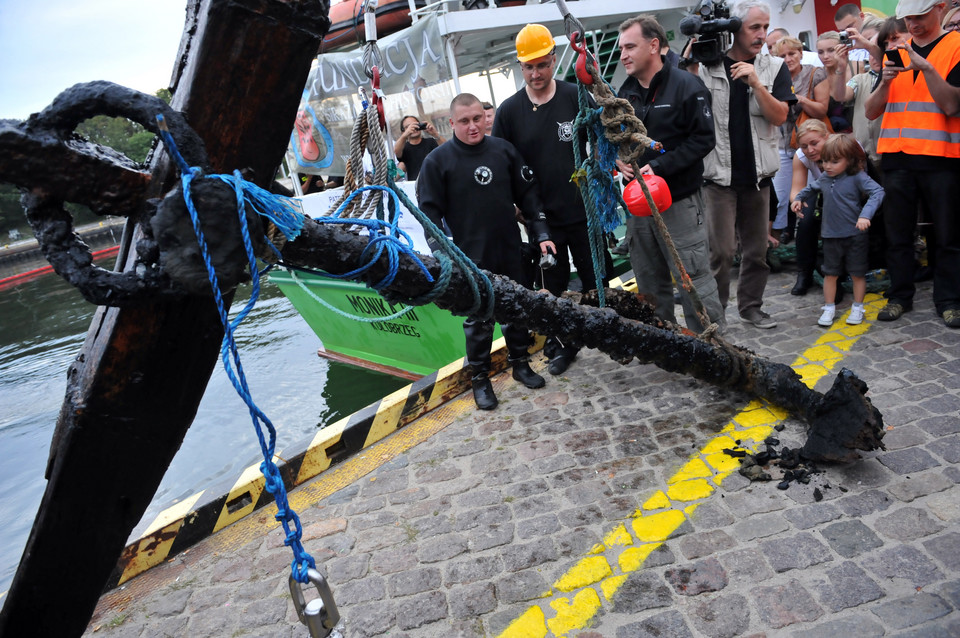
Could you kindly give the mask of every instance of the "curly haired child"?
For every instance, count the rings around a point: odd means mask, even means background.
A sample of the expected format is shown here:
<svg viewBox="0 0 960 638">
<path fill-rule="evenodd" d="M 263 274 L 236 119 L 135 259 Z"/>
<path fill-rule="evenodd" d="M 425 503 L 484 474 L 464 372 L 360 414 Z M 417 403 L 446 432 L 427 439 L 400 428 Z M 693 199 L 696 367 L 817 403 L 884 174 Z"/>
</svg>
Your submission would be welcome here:
<svg viewBox="0 0 960 638">
<path fill-rule="evenodd" d="M 884 194 L 883 188 L 865 173 L 866 157 L 863 149 L 854 137 L 848 134 L 834 134 L 827 139 L 820 154 L 822 173 L 819 179 L 799 192 L 790 207 L 798 216 L 803 217 L 803 200 L 814 192 L 821 192 L 823 199 L 821 235 L 823 239 L 824 262 L 822 268 L 824 279 L 823 289 L 825 301 L 818 324 L 825 327 L 832 325 L 836 313 L 835 298 L 838 277 L 845 266 L 853 282 L 854 302 L 847 320 L 847 324 L 860 324 L 865 316 L 863 302 L 866 290 L 866 272 L 868 268 L 868 230 L 874 215 L 881 205 Z"/>
</svg>

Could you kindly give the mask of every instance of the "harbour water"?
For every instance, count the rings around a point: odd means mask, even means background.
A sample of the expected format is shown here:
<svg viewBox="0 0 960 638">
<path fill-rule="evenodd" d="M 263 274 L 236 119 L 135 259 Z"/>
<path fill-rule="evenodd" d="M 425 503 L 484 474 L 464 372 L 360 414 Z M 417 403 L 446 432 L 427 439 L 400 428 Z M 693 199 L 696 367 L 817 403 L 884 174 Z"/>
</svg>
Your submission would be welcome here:
<svg viewBox="0 0 960 638">
<path fill-rule="evenodd" d="M 64 396 L 67 368 L 83 344 L 94 309 L 79 293 L 54 274 L 49 274 L 0 291 L 0 448 L 5 456 L 0 468 L 0 590 L 5 592 L 12 580 L 45 487 L 44 471 L 56 418 Z M 318 358 L 319 340 L 277 288 L 267 282 L 262 289 L 259 301 L 237 333 L 242 363 L 255 401 L 278 429 L 278 451 L 408 383 L 401 379 Z M 236 394 L 221 365 L 217 365 L 194 422 L 158 490 L 141 527 L 167 507 L 223 478 L 237 476 L 244 468 L 261 460 L 258 442 L 245 405 Z M 249 285 L 241 288 L 232 308 L 239 311 L 250 296 Z"/>
</svg>

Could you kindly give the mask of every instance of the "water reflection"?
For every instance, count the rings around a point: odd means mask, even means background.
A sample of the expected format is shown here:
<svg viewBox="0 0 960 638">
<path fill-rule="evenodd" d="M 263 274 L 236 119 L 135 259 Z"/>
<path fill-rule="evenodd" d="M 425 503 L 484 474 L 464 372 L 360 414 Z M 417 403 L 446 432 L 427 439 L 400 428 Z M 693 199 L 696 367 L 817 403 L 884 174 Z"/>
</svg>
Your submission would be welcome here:
<svg viewBox="0 0 960 638">
<path fill-rule="evenodd" d="M 67 368 L 82 346 L 94 309 L 70 286 L 52 274 L 0 291 L 0 448 L 11 461 L 0 465 L 0 539 L 0 593 L 9 587 L 45 486 L 44 471 L 55 421 L 65 393 Z M 242 361 L 253 398 L 278 429 L 278 451 L 314 434 L 321 427 L 347 415 L 406 384 L 403 380 L 320 359 L 316 354 L 321 342 L 274 285 L 266 284 L 259 302 L 239 330 L 238 339 Z M 235 477 L 245 468 L 260 461 L 259 445 L 248 412 L 218 362 L 195 419 L 138 529 L 145 527 L 160 511 L 221 479 Z M 239 310 L 249 297 L 249 286 L 238 293 L 233 309 Z"/>
</svg>

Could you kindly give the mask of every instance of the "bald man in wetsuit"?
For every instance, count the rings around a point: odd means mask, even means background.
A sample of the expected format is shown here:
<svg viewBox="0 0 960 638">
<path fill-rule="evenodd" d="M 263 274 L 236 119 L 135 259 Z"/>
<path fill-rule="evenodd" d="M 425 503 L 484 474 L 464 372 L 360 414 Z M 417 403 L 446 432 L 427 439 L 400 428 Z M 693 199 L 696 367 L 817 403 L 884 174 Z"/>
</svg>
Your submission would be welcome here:
<svg viewBox="0 0 960 638">
<path fill-rule="evenodd" d="M 521 238 L 515 214 L 515 204 L 522 211 L 533 239 L 539 243 L 541 253 L 556 250 L 550 236 L 534 176 L 514 147 L 505 140 L 485 135 L 485 116 L 482 104 L 473 94 L 457 95 L 451 103 L 451 125 L 455 134 L 450 142 L 433 151 L 425 160 L 418 179 L 418 201 L 423 212 L 439 227 L 446 222 L 458 247 L 483 269 L 521 281 L 524 275 L 521 257 Z M 467 359 L 472 368 L 472 386 L 475 401 L 479 409 L 492 410 L 499 404 L 489 379 L 494 321 L 469 318 L 464 321 Z M 503 324 L 502 331 L 506 340 L 509 360 L 513 367 L 513 378 L 532 389 L 544 387 L 546 381 L 529 367 L 530 334 L 525 328 Z"/>
</svg>

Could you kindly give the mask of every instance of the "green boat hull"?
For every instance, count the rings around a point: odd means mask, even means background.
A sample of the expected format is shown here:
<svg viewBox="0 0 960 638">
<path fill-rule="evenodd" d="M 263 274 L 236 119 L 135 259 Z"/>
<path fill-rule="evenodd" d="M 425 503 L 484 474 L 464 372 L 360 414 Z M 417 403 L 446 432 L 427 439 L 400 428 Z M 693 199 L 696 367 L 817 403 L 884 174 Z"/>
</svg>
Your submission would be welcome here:
<svg viewBox="0 0 960 638">
<path fill-rule="evenodd" d="M 462 324 L 464 319 L 432 304 L 416 307 L 399 317 L 389 318 L 404 307 L 390 304 L 374 291 L 359 283 L 329 279 L 305 273 L 296 273 L 295 277 L 288 271 L 277 271 L 270 274 L 270 281 L 277 285 L 323 343 L 322 356 L 409 378 L 424 376 L 465 356 L 465 344 Z M 502 335 L 498 324 L 494 339 Z"/>
</svg>

